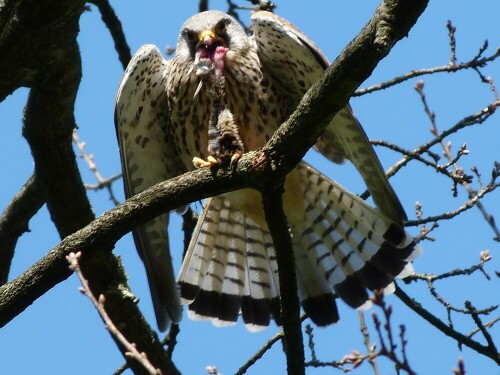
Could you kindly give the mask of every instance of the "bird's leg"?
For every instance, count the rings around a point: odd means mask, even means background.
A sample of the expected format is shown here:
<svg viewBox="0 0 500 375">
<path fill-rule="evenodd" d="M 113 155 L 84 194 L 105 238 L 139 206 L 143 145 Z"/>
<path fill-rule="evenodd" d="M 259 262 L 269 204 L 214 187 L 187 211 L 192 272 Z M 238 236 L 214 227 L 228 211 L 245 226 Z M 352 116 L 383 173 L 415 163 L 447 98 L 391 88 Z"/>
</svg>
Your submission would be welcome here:
<svg viewBox="0 0 500 375">
<path fill-rule="evenodd" d="M 197 168 L 206 167 L 224 167 L 228 166 L 233 170 L 236 166 L 238 161 L 241 157 L 243 153 L 243 143 L 240 138 L 237 125 L 231 112 L 226 105 L 225 88 L 225 77 L 216 70 L 204 75 L 201 79 L 207 84 L 211 103 L 211 109 L 208 127 L 208 151 L 209 155 L 206 160 L 195 157 L 192 162 Z"/>
</svg>

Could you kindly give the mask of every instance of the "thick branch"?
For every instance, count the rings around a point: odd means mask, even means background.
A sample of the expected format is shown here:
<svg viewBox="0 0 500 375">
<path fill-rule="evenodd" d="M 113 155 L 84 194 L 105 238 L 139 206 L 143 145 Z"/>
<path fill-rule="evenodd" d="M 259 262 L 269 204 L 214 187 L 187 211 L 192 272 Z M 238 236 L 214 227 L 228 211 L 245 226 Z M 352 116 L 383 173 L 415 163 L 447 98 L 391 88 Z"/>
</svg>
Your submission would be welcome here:
<svg viewBox="0 0 500 375">
<path fill-rule="evenodd" d="M 48 209 L 61 239 L 90 223 L 94 217 L 76 162 L 71 138 L 74 125 L 74 104 L 81 76 L 81 64 L 79 48 L 76 39 L 79 29 L 79 18 L 83 10 L 84 0 L 67 1 L 41 0 L 11 0 L 2 3 L 0 10 L 0 53 L 2 57 L 0 64 L 0 98 L 19 86 L 27 86 L 31 88 L 24 115 L 23 134 L 29 143 L 35 164 L 35 174 L 46 200 Z M 81 267 L 95 295 L 105 295 L 108 312 L 130 342 L 134 342 L 141 351 L 148 352 L 154 365 L 167 373 L 176 373 L 175 369 L 164 353 L 161 343 L 144 320 L 133 300 L 127 294 L 126 276 L 118 261 L 111 252 L 114 243 L 101 243 L 101 251 L 95 253 L 87 252 L 82 256 Z M 21 296 L 18 304 L 10 305 L 8 298 L 5 305 L 19 313 L 53 286 L 67 278 L 71 274 L 59 257 L 55 260 L 50 253 L 42 262 L 52 260 L 46 273 L 34 274 L 31 268 L 24 275 L 33 275 L 33 280 L 24 279 L 26 290 L 30 291 L 30 296 L 22 296 L 22 289 L 18 290 Z M 143 368 L 135 361 L 127 358 L 125 348 L 117 342 L 118 346 L 136 374 L 144 372 Z M 5 284 L 6 289 L 12 292 L 10 288 L 13 284 Z M 12 21 L 5 22 L 5 17 Z"/>
</svg>

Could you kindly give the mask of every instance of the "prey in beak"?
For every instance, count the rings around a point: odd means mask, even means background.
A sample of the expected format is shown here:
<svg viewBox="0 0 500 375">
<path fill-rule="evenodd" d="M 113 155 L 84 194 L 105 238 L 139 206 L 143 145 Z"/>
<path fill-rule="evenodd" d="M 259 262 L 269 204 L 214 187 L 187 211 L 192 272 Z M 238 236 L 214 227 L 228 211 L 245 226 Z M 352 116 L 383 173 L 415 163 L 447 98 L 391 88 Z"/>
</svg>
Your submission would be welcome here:
<svg viewBox="0 0 500 375">
<path fill-rule="evenodd" d="M 205 75 L 214 70 L 216 74 L 223 75 L 225 57 L 228 50 L 225 41 L 212 30 L 204 30 L 198 36 L 198 41 L 196 48 L 194 64 L 196 71 L 196 75 L 201 76 Z"/>
</svg>

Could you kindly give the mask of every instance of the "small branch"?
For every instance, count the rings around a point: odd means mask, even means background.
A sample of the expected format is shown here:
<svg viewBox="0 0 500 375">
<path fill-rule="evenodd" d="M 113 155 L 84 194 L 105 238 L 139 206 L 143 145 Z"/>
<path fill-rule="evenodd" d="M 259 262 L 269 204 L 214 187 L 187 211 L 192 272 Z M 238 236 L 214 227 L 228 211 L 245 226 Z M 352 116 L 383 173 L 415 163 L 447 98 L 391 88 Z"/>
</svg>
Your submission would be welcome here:
<svg viewBox="0 0 500 375">
<path fill-rule="evenodd" d="M 317 359 L 315 349 L 314 337 L 313 330 L 312 326 L 309 324 L 307 324 L 305 330 L 305 332 L 308 338 L 308 346 L 310 350 L 311 354 L 311 361 L 315 362 Z"/>
<path fill-rule="evenodd" d="M 414 151 L 407 150 L 395 144 L 382 140 L 373 140 L 369 142 L 376 146 L 382 146 L 392 150 L 398 152 L 403 155 L 408 157 L 412 160 L 418 161 L 427 166 L 431 167 L 440 173 L 450 178 L 455 182 L 460 183 L 463 181 L 471 181 L 471 176 L 465 174 L 459 175 L 451 173 L 446 169 L 454 163 L 448 163 L 444 165 L 440 165 L 434 162 L 432 162 L 424 158 L 421 154 Z M 457 161 L 464 155 L 468 154 L 467 150 L 463 150 L 458 152 L 453 162 Z"/>
<path fill-rule="evenodd" d="M 270 189 L 262 192 L 262 198 L 266 220 L 273 240 L 279 272 L 281 310 L 284 333 L 285 333 L 284 344 L 287 361 L 287 371 L 289 375 L 295 374 L 300 375 L 305 374 L 304 355 L 304 351 L 300 315 L 300 307 L 297 290 L 297 281 L 295 269 L 295 262 L 292 242 L 286 217 L 283 209 L 282 200 L 282 187 L 277 189 Z"/>
<path fill-rule="evenodd" d="M 284 338 L 284 331 L 280 331 L 274 336 L 264 344 L 264 346 L 257 351 L 234 375 L 241 375 L 245 374 L 247 370 L 261 358 L 273 345 L 279 341 Z M 303 322 L 307 317 L 305 314 L 301 316 L 301 322 Z"/>
<path fill-rule="evenodd" d="M 131 52 L 124 34 L 121 22 L 117 16 L 113 8 L 110 4 L 108 0 L 88 0 L 88 2 L 94 4 L 100 11 L 102 20 L 108 29 L 114 42 L 116 51 L 118 52 L 118 56 L 124 70 L 126 68 L 131 58 Z"/>
<path fill-rule="evenodd" d="M 167 357 L 171 360 L 173 352 L 177 343 L 177 336 L 180 332 L 180 328 L 179 324 L 171 324 L 171 326 L 168 334 L 163 341 L 163 342 L 167 347 L 166 354 L 167 352 Z"/>
<path fill-rule="evenodd" d="M 455 210 L 447 212 L 442 214 L 416 220 L 410 220 L 405 223 L 406 226 L 416 226 L 422 224 L 444 220 L 449 220 L 465 211 L 466 211 L 480 203 L 479 200 L 487 194 L 492 192 L 499 187 L 500 187 L 500 183 L 493 182 L 493 184 L 489 184 L 483 189 L 462 205 Z"/>
<path fill-rule="evenodd" d="M 456 27 L 453 26 L 450 20 L 448 20 L 447 23 L 448 34 L 450 39 L 450 48 L 451 54 L 450 59 L 449 66 L 456 66 L 456 41 L 455 37 Z"/>
<path fill-rule="evenodd" d="M 98 299 L 95 298 L 90 289 L 88 282 L 83 275 L 79 265 L 79 261 L 81 256 L 81 252 L 71 253 L 65 257 L 69 264 L 69 268 L 78 275 L 82 285 L 80 289 L 81 292 L 88 297 L 96 308 L 104 323 L 106 328 L 114 338 L 122 344 L 127 350 L 125 355 L 136 360 L 152 375 L 157 375 L 162 373 L 159 370 L 155 369 L 153 365 L 148 361 L 146 353 L 140 353 L 136 348 L 135 344 L 130 343 L 117 328 L 111 320 L 104 307 L 105 299 L 104 295 L 100 295 Z"/>
<path fill-rule="evenodd" d="M 122 177 L 122 174 L 118 174 L 113 176 L 109 178 L 104 178 L 98 170 L 94 159 L 94 155 L 87 153 L 85 149 L 86 143 L 80 140 L 77 133 L 77 130 L 75 129 L 72 135 L 72 140 L 80 152 L 79 156 L 86 162 L 90 170 L 94 175 L 98 183 L 94 185 L 90 184 L 85 184 L 85 188 L 88 190 L 94 190 L 107 189 L 109 194 L 110 199 L 116 206 L 120 203 L 116 198 L 112 189 L 112 184 L 114 182 Z"/>
<path fill-rule="evenodd" d="M 472 274 L 477 271 L 484 271 L 483 267 L 484 267 L 485 262 L 489 261 L 492 259 L 489 255 L 482 252 L 481 255 L 481 259 L 480 263 L 472 266 L 466 269 L 457 269 L 437 275 L 427 274 L 420 274 L 414 273 L 406 277 L 404 280 L 406 283 L 417 280 L 424 280 L 429 282 L 433 282 L 439 280 L 445 279 L 458 276 L 468 276 Z"/>
<path fill-rule="evenodd" d="M 487 343 L 492 352 L 497 352 L 498 354 L 498 350 L 490 334 L 482 322 L 477 311 L 470 301 L 465 301 L 465 306 L 466 308 L 470 313 L 474 321 L 486 340 Z"/>
<path fill-rule="evenodd" d="M 491 348 L 483 345 L 475 341 L 459 332 L 456 331 L 444 323 L 439 319 L 423 308 L 421 304 L 411 298 L 397 286 L 396 287 L 395 295 L 406 305 L 427 321 L 446 335 L 455 339 L 458 343 L 466 346 L 483 355 L 491 359 L 500 365 L 500 356 L 498 352 L 491 350 Z"/>
<path fill-rule="evenodd" d="M 481 271 L 489 281 L 491 279 L 484 269 L 484 263 L 492 259 L 488 251 L 482 251 L 480 255 L 481 262 L 478 264 L 466 269 L 458 269 L 438 275 L 426 274 L 416 274 L 416 273 L 405 278 L 405 282 L 409 283 L 409 282 L 417 280 L 422 280 L 426 281 L 429 291 L 434 298 L 446 308 L 450 326 L 452 325 L 451 316 L 451 311 L 452 311 L 464 314 L 470 314 L 469 310 L 455 307 L 438 294 L 435 288 L 434 283 L 435 281 L 458 276 L 468 276 L 477 271 Z M 486 315 L 489 314 L 498 308 L 498 306 L 491 306 L 481 310 L 473 310 L 477 314 L 482 314 Z"/>
<path fill-rule="evenodd" d="M 496 323 L 500 321 L 500 317 L 498 317 L 488 322 L 483 324 L 485 328 L 489 328 L 493 327 Z M 475 328 L 475 329 L 471 331 L 467 337 L 471 337 L 477 333 L 481 331 L 482 330 L 478 327 Z"/>
<path fill-rule="evenodd" d="M 414 78 L 422 76 L 445 72 L 450 73 L 454 73 L 462 70 L 471 69 L 475 69 L 486 66 L 488 63 L 493 61 L 500 57 L 500 47 L 492 55 L 482 58 L 476 56 L 472 59 L 470 61 L 458 64 L 454 60 L 454 64 L 449 63 L 448 65 L 438 67 L 413 70 L 407 73 L 384 82 L 365 88 L 357 90 L 352 96 L 360 96 L 372 93 L 373 92 L 383 90 L 401 83 Z M 456 58 L 453 49 L 451 61 Z"/>
<path fill-rule="evenodd" d="M 412 155 L 421 155 L 425 153 L 429 153 L 431 148 L 442 141 L 446 137 L 457 132 L 465 127 L 482 124 L 493 115 L 498 107 L 500 107 L 500 101 L 495 100 L 486 107 L 479 111 L 462 119 L 454 125 L 437 136 L 430 141 L 423 144 L 411 151 L 400 160 L 393 165 L 386 173 L 389 178 L 395 175 L 401 169 L 407 165 L 411 160 L 415 159 Z M 367 199 L 370 193 L 366 191 L 359 196 L 363 199 Z M 421 81 L 417 85 L 423 84 Z"/>
<path fill-rule="evenodd" d="M 368 361 L 372 367 L 375 375 L 381 375 L 376 361 L 376 354 L 375 350 L 376 346 L 375 344 L 371 345 L 369 332 L 366 325 L 364 314 L 364 312 L 360 310 L 358 313 L 360 321 L 360 329 L 363 336 L 365 346 L 368 352 Z"/>
<path fill-rule="evenodd" d="M 0 285 L 4 284 L 8 280 L 8 276 L 16 245 L 18 240 L 24 233 L 29 231 L 28 224 L 31 218 L 35 215 L 45 202 L 43 194 L 38 182 L 36 175 L 32 175 L 14 197 L 0 216 Z"/>
<path fill-rule="evenodd" d="M 443 154 L 452 164 L 454 159 L 451 153 L 451 143 L 444 144 L 444 133 L 439 132 L 435 118 L 435 113 L 431 111 L 427 103 L 425 95 L 423 91 L 424 85 L 422 81 L 421 81 L 416 84 L 415 89 L 419 95 L 423 104 L 426 113 L 431 123 L 431 132 L 439 141 L 443 150 Z M 493 230 L 497 239 L 500 238 L 500 231 L 496 226 L 490 214 L 486 210 L 482 203 L 478 201 L 475 205 L 480 211 L 487 222 Z M 474 191 L 468 182 L 464 181 L 459 184 L 468 192 L 469 198 L 473 198 L 477 196 L 477 192 Z M 492 175 L 492 183 L 495 187 L 494 181 L 500 174 L 500 167 L 496 162 Z M 490 104 L 489 108 L 494 112 L 496 108 L 500 105 L 500 102 L 496 101 Z M 462 174 L 464 170 L 454 163 L 453 167 L 457 174 Z M 454 186 L 454 196 L 456 196 L 456 183 Z"/>
</svg>

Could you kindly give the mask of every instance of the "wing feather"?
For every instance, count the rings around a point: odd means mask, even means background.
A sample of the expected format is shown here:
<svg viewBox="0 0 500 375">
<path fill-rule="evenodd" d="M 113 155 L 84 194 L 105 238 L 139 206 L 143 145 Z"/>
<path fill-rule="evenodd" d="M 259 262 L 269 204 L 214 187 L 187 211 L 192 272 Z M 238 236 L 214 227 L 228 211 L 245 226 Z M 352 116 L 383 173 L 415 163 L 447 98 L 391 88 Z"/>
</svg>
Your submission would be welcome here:
<svg viewBox="0 0 500 375">
<path fill-rule="evenodd" d="M 163 58 L 158 48 L 152 45 L 143 45 L 129 63 L 117 93 L 115 111 L 115 124 L 119 143 L 126 198 L 130 197 L 157 183 L 182 173 L 183 169 L 169 135 L 169 119 L 165 86 L 169 70 L 169 64 Z M 170 215 L 166 213 L 143 225 L 134 229 L 133 234 L 137 249 L 145 265 L 159 329 L 164 331 L 171 321 L 178 322 L 181 318 L 181 307 L 174 275 L 166 230 Z"/>
<path fill-rule="evenodd" d="M 251 18 L 254 30 L 254 37 L 263 69 L 277 84 L 283 91 L 283 95 L 289 97 L 298 104 L 306 92 L 323 74 L 329 63 L 319 48 L 303 33 L 296 27 L 286 20 L 268 11 L 256 11 Z M 332 162 L 341 163 L 345 157 L 352 162 L 361 174 L 376 204 L 385 215 L 400 223 L 407 218 L 400 202 L 388 181 L 381 165 L 361 125 L 352 112 L 351 108 L 347 104 L 332 120 L 314 147 Z"/>
</svg>

